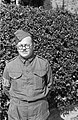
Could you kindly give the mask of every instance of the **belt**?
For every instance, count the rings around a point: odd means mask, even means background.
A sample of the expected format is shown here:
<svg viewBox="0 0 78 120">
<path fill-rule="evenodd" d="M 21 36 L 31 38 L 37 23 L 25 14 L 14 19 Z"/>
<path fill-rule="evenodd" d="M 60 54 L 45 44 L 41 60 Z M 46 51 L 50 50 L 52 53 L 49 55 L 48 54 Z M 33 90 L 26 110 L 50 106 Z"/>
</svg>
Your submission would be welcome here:
<svg viewBox="0 0 78 120">
<path fill-rule="evenodd" d="M 12 97 L 12 99 L 17 99 L 18 101 L 30 103 L 39 102 L 37 101 L 46 100 L 47 102 L 47 98 L 46 97 L 37 99 L 32 101 L 24 100 L 20 99 L 16 97 Z"/>
<path fill-rule="evenodd" d="M 22 100 L 20 100 L 26 102 L 31 103 L 43 100 L 47 100 L 47 98 L 40 98 L 32 101 Z"/>
</svg>

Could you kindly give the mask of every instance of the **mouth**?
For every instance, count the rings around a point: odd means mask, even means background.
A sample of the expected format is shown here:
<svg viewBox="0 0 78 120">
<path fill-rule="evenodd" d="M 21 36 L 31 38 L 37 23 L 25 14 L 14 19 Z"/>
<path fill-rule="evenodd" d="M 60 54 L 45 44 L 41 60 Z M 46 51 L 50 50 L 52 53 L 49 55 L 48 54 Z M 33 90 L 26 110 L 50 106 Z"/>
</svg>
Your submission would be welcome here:
<svg viewBox="0 0 78 120">
<path fill-rule="evenodd" d="M 25 54 L 29 52 L 25 51 L 23 52 L 21 52 Z"/>
<path fill-rule="evenodd" d="M 20 53 L 21 53 L 25 54 L 29 52 L 27 51 L 20 51 Z"/>
</svg>

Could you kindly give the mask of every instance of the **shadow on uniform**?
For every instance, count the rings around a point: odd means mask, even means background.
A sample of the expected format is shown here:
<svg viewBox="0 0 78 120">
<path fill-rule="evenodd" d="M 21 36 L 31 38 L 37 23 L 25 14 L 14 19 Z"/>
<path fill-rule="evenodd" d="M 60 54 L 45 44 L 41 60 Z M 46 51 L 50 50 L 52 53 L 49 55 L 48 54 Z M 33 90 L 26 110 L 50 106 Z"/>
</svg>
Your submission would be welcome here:
<svg viewBox="0 0 78 120">
<path fill-rule="evenodd" d="M 60 117 L 60 113 L 59 110 L 56 109 L 58 108 L 55 108 L 50 110 L 50 115 L 47 120 L 65 120 Z"/>
</svg>

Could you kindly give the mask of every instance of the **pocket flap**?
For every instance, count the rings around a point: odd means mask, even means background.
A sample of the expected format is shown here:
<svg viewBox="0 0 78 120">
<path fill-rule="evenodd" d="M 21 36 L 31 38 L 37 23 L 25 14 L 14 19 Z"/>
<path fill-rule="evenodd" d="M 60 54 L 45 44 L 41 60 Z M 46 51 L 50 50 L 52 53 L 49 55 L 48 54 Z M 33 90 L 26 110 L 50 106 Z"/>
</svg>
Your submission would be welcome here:
<svg viewBox="0 0 78 120">
<path fill-rule="evenodd" d="M 33 72 L 35 73 L 34 74 L 41 77 L 45 75 L 47 72 L 46 70 L 37 70 Z"/>
<path fill-rule="evenodd" d="M 9 76 L 14 79 L 19 78 L 23 75 L 22 74 L 21 72 L 11 72 L 10 71 Z"/>
</svg>

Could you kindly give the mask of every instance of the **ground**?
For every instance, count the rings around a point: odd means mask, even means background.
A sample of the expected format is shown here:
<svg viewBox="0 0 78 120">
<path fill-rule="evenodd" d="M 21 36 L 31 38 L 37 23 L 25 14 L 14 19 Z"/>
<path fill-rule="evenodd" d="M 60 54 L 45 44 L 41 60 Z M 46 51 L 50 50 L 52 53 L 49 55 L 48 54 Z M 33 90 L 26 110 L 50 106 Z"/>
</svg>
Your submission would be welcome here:
<svg viewBox="0 0 78 120">
<path fill-rule="evenodd" d="M 63 114 L 67 112 L 65 110 L 61 115 L 60 111 L 55 108 L 56 109 L 51 109 L 50 111 L 50 115 L 48 120 L 78 120 L 78 105 L 74 105 L 76 106 L 73 106 L 73 110 L 70 111 L 70 107 L 69 110 L 68 114 Z M 71 105 L 71 107 L 72 107 L 72 106 Z"/>
</svg>

